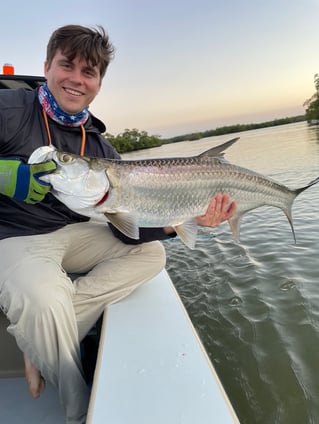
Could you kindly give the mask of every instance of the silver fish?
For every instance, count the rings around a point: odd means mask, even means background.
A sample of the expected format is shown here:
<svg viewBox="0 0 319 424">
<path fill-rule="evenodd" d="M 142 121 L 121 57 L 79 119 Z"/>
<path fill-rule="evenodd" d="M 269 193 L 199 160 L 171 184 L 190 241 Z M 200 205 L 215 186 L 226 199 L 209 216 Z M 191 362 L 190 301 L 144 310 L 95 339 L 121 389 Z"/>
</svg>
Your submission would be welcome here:
<svg viewBox="0 0 319 424">
<path fill-rule="evenodd" d="M 50 146 L 38 148 L 30 157 L 29 163 L 53 160 L 57 163 L 57 170 L 42 178 L 52 185 L 52 193 L 69 208 L 78 213 L 97 219 L 106 219 L 127 236 L 135 239 L 139 239 L 139 227 L 173 227 L 184 243 L 194 249 L 197 233 L 196 217 L 204 214 L 212 197 L 218 193 L 229 193 L 231 199 L 237 202 L 236 212 L 229 222 L 234 238 L 239 239 L 240 220 L 246 212 L 265 205 L 277 207 L 283 211 L 288 219 L 295 239 L 291 210 L 294 200 L 299 194 L 319 181 L 319 177 L 303 187 L 293 190 L 265 176 L 228 162 L 223 158 L 224 150 L 236 142 L 236 138 L 194 157 L 138 160 L 116 160 L 82 157 L 57 150 Z"/>
</svg>

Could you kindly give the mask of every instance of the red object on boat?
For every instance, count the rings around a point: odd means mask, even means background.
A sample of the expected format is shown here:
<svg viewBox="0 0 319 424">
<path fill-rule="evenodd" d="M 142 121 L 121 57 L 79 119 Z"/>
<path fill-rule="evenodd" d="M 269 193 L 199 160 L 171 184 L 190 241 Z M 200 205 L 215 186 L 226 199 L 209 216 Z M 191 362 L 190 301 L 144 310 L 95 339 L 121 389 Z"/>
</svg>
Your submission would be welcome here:
<svg viewBox="0 0 319 424">
<path fill-rule="evenodd" d="M 3 74 L 10 75 L 14 75 L 14 66 L 12 64 L 6 63 L 3 66 Z"/>
</svg>

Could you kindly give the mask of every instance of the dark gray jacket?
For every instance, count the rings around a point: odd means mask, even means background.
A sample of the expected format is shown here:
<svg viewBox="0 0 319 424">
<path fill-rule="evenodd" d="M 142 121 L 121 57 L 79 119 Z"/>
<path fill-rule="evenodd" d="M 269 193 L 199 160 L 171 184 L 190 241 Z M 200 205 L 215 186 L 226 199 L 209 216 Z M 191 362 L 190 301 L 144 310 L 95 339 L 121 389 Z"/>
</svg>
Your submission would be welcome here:
<svg viewBox="0 0 319 424">
<path fill-rule="evenodd" d="M 32 152 L 37 148 L 49 144 L 41 107 L 37 97 L 37 92 L 23 89 L 11 90 L 0 90 L 0 157 L 17 158 L 27 161 Z M 29 205 L 24 202 L 15 200 L 0 194 L 0 239 L 17 236 L 25 236 L 52 232 L 68 224 L 85 221 L 89 219 L 70 210 L 49 193 L 42 202 L 35 205 Z M 84 155 L 96 157 L 119 158 L 118 154 L 110 143 L 101 135 L 106 129 L 104 124 L 91 114 L 85 125 L 86 135 L 86 142 Z M 53 144 L 56 148 L 73 153 L 79 154 L 81 145 L 81 129 L 77 127 L 67 127 L 60 125 L 49 118 L 49 126 Z M 110 224 L 110 226 L 114 234 L 123 241 L 127 243 L 139 243 L 147 241 L 163 239 L 167 237 L 161 228 L 157 229 L 140 229 L 140 240 L 136 241 L 124 236 Z"/>
</svg>

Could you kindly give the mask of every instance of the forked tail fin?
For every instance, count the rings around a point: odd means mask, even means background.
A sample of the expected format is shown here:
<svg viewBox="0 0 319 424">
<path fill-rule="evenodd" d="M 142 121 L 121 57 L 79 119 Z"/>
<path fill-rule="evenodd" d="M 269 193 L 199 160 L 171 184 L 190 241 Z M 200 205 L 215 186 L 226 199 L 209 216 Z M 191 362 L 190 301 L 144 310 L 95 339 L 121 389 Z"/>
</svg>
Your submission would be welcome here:
<svg viewBox="0 0 319 424">
<path fill-rule="evenodd" d="M 319 177 L 317 177 L 317 178 L 308 183 L 307 185 L 301 188 L 295 190 L 296 196 L 298 195 L 305 190 L 314 185 L 318 183 L 319 181 Z"/>
<path fill-rule="evenodd" d="M 283 211 L 289 223 L 293 236 L 295 244 L 296 242 L 296 237 L 293 223 L 292 214 L 292 209 L 293 203 L 296 197 L 301 193 L 315 184 L 319 183 L 319 177 L 316 178 L 307 184 L 307 185 L 298 189 L 293 190 L 289 190 L 290 193 L 285 204 L 275 206 L 279 207 Z M 249 210 L 245 210 L 247 211 L 236 212 L 233 217 L 231 217 L 228 221 L 233 235 L 236 240 L 239 240 L 240 227 L 240 223 L 242 216 Z"/>
<path fill-rule="evenodd" d="M 286 216 L 288 221 L 293 235 L 295 245 L 296 243 L 296 237 L 293 223 L 292 214 L 292 205 L 290 205 L 289 208 L 283 209 L 282 209 Z"/>
<path fill-rule="evenodd" d="M 293 224 L 291 209 L 292 209 L 292 203 L 287 209 L 283 209 L 284 212 L 289 222 L 293 234 L 295 245 L 296 243 L 296 237 Z M 294 190 L 295 196 L 296 197 L 301 193 L 312 186 L 318 183 L 319 183 L 319 177 L 317 177 L 317 178 L 308 183 L 307 185 L 301 188 Z"/>
</svg>

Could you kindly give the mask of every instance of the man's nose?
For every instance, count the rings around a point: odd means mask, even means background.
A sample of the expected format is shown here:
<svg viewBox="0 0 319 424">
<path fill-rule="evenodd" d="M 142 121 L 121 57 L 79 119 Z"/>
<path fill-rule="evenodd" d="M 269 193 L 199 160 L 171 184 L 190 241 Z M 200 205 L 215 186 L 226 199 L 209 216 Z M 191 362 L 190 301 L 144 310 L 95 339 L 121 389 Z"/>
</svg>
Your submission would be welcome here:
<svg viewBox="0 0 319 424">
<path fill-rule="evenodd" d="M 73 83 L 81 84 L 83 80 L 82 75 L 82 73 L 80 69 L 73 69 L 69 76 L 70 81 L 75 82 Z"/>
</svg>

